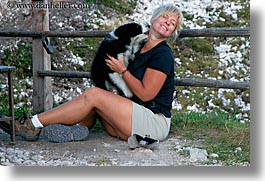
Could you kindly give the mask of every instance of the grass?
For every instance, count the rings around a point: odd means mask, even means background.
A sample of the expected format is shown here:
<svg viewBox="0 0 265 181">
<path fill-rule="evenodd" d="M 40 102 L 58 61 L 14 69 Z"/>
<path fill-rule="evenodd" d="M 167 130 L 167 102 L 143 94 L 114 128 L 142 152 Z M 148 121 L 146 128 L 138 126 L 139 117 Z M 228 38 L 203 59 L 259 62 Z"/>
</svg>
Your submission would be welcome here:
<svg viewBox="0 0 265 181">
<path fill-rule="evenodd" d="M 102 158 L 97 160 L 96 161 L 96 165 L 101 165 L 99 166 L 106 165 L 107 165 L 111 163 L 111 160 L 110 160 L 106 158 Z"/>
<path fill-rule="evenodd" d="M 83 39 L 79 41 L 75 40 L 70 43 L 66 46 L 69 51 L 72 51 L 73 54 L 80 57 L 84 60 L 85 60 L 85 65 L 81 66 L 79 65 L 75 65 L 75 67 L 79 70 L 83 71 L 87 71 L 89 72 L 91 67 L 90 67 L 92 63 L 95 53 L 95 52 L 103 38 L 83 38 Z"/>
<path fill-rule="evenodd" d="M 178 113 L 174 112 L 172 121 L 172 125 L 171 134 L 177 134 L 181 139 L 194 140 L 201 143 L 200 149 L 206 149 L 209 155 L 213 154 L 217 154 L 219 156 L 216 158 L 209 156 L 209 164 L 219 162 L 223 163 L 227 165 L 239 165 L 247 163 L 250 163 L 250 122 L 240 123 L 232 113 L 231 115 L 218 110 L 208 113 L 184 112 Z"/>
<path fill-rule="evenodd" d="M 14 71 L 14 75 L 21 78 L 22 79 L 26 78 L 28 76 L 32 76 L 32 44 L 18 44 L 17 49 L 14 51 L 12 51 L 8 49 L 5 52 L 4 50 L 5 58 L 1 60 L 4 65 L 16 66 L 16 68 Z"/>
<path fill-rule="evenodd" d="M 92 3 L 97 4 L 101 5 L 100 4 L 110 8 L 114 9 L 120 13 L 127 14 L 128 14 L 132 13 L 136 6 L 136 1 L 134 0 L 115 0 L 117 1 L 109 0 L 87 0 L 87 3 Z"/>
</svg>

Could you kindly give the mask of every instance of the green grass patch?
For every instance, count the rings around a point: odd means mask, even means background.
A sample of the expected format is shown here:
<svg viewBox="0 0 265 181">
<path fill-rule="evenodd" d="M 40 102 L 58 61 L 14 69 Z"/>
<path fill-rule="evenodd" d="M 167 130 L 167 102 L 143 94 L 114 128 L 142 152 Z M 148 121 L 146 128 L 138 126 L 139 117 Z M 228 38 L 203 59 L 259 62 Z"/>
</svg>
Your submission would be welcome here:
<svg viewBox="0 0 265 181">
<path fill-rule="evenodd" d="M 14 75 L 23 79 L 24 78 L 25 78 L 28 76 L 32 76 L 32 44 L 18 44 L 16 49 L 13 51 L 8 49 L 4 51 L 5 56 L 6 58 L 2 60 L 2 64 L 10 66 L 16 66 L 16 68 L 14 71 Z"/>
<path fill-rule="evenodd" d="M 114 9 L 120 13 L 126 13 L 131 14 L 135 8 L 136 6 L 136 1 L 134 0 L 115 0 L 117 1 L 109 0 L 87 0 L 88 3 L 93 4 L 91 3 L 96 4 L 101 4 L 107 7 Z"/>
<path fill-rule="evenodd" d="M 12 115 L 10 114 L 9 103 L 6 97 L 5 99 L 4 97 L 4 101 L 6 99 L 6 101 L 5 103 L 2 99 L 0 102 L 1 106 L 2 105 L 4 106 L 0 107 L 0 115 L 4 115 L 8 116 Z M 24 114 L 30 114 L 30 109 L 29 107 L 24 105 L 23 107 L 16 108 L 14 109 L 14 113 L 15 117 L 20 117 Z"/>
<path fill-rule="evenodd" d="M 172 120 L 172 126 L 171 133 L 178 135 L 182 139 L 193 140 L 197 140 L 203 143 L 201 147 L 202 149 L 206 149 L 209 155 L 213 154 L 217 154 L 219 158 L 213 158 L 209 157 L 210 163 L 219 161 L 228 165 L 239 165 L 245 163 L 250 163 L 250 123 L 248 122 L 242 123 L 232 114 L 225 113 L 220 111 L 215 111 L 208 113 L 198 113 L 192 112 L 188 113 L 184 112 L 180 113 L 174 112 Z"/>
<path fill-rule="evenodd" d="M 91 64 L 95 55 L 95 53 L 99 45 L 103 39 L 104 38 L 84 38 L 81 40 L 75 40 L 70 43 L 67 45 L 67 49 L 73 53 L 73 54 L 82 58 L 85 62 L 85 63 L 83 66 L 79 65 L 75 65 L 75 67 L 79 70 L 84 71 L 88 71 L 89 73 L 91 66 Z"/>
</svg>

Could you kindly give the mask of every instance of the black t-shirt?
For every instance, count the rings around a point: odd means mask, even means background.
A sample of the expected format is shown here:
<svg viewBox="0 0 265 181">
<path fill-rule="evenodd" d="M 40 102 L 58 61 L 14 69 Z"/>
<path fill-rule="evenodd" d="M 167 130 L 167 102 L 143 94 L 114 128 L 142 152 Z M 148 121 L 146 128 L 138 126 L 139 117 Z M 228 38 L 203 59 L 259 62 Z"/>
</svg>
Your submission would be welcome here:
<svg viewBox="0 0 265 181">
<path fill-rule="evenodd" d="M 142 80 L 146 69 L 149 68 L 157 70 L 166 73 L 167 77 L 161 89 L 157 95 L 153 100 L 146 102 L 141 101 L 137 96 L 133 95 L 132 101 L 145 106 L 155 113 L 162 113 L 167 117 L 171 117 L 171 111 L 173 98 L 174 86 L 174 59 L 173 54 L 171 48 L 167 44 L 165 40 L 157 45 L 152 49 L 146 52 L 141 54 L 137 52 L 134 61 L 130 63 L 128 69 L 132 75 L 136 77 L 138 80 Z"/>
</svg>

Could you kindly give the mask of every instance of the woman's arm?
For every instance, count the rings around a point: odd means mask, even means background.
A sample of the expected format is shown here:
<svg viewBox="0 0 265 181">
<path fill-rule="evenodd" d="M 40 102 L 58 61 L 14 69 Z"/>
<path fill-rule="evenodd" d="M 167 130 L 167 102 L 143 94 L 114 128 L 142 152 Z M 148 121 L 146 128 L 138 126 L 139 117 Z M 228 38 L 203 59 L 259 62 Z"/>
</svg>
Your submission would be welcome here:
<svg viewBox="0 0 265 181">
<path fill-rule="evenodd" d="M 128 71 L 123 75 L 123 77 L 128 86 L 133 93 L 144 102 L 152 100 L 158 93 L 162 87 L 166 79 L 167 75 L 164 73 L 155 69 L 147 68 L 146 70 L 143 78 L 142 81 L 141 81 L 136 78 Z"/>
<path fill-rule="evenodd" d="M 136 78 L 128 71 L 126 71 L 123 75 L 123 77 L 126 83 L 132 92 L 139 98 L 144 102 L 152 100 L 158 93 L 162 87 L 166 79 L 167 75 L 164 73 L 155 69 L 147 68 L 144 75 L 143 79 L 141 81 Z M 106 62 L 110 69 L 119 73 L 122 73 L 126 68 L 124 64 L 124 60 L 118 60 L 113 57 L 109 56 L 108 55 L 109 59 L 106 59 Z"/>
</svg>

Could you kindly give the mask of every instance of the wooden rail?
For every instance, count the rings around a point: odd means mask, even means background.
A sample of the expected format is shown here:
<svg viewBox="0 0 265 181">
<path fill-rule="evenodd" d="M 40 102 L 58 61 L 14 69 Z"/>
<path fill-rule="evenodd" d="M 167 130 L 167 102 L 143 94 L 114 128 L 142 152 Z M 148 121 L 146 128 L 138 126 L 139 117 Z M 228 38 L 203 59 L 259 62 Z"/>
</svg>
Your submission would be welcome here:
<svg viewBox="0 0 265 181">
<path fill-rule="evenodd" d="M 246 28 L 214 28 L 196 29 L 189 29 L 181 30 L 180 33 L 179 38 L 188 37 L 223 37 L 240 36 L 250 36 L 250 28 L 244 27 Z"/>
<path fill-rule="evenodd" d="M 219 88 L 234 89 L 249 90 L 250 88 L 250 83 L 248 82 L 238 81 L 222 80 L 204 79 L 186 78 L 175 78 L 175 85 L 178 86 L 189 86 L 202 87 Z"/>
<path fill-rule="evenodd" d="M 36 32 L 32 31 L 12 30 L 0 30 L 0 36 L 5 37 L 28 37 L 39 38 L 44 35 L 44 36 L 51 37 L 102 37 L 106 36 L 110 31 L 108 30 L 104 30 L 82 31 L 50 31 Z M 250 30 L 249 26 L 244 28 L 216 28 L 194 29 L 190 29 L 180 30 L 179 38 L 190 37 L 221 37 L 242 36 L 250 36 Z"/>
<path fill-rule="evenodd" d="M 221 88 L 234 89 L 249 90 L 250 86 L 249 82 L 234 81 L 224 80 L 203 79 L 187 78 L 175 78 L 175 85 L 178 86 L 189 86 L 202 87 Z M 40 76 L 62 77 L 73 78 L 90 78 L 92 73 L 88 72 L 68 71 L 61 71 L 47 70 L 43 70 L 36 73 Z"/>
</svg>

